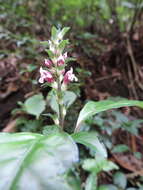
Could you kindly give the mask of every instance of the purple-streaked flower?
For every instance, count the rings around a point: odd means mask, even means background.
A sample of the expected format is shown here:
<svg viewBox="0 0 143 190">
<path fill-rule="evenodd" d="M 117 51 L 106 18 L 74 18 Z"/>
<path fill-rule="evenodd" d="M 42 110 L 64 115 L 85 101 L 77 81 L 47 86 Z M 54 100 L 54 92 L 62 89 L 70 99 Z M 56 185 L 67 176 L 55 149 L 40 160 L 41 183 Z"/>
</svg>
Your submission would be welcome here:
<svg viewBox="0 0 143 190">
<path fill-rule="evenodd" d="M 66 64 L 65 63 L 66 58 L 67 60 L 67 52 L 62 55 L 60 55 L 57 61 L 59 66 Z"/>
<path fill-rule="evenodd" d="M 78 79 L 77 78 L 73 73 L 73 69 L 71 66 L 70 70 L 65 73 L 63 81 L 65 85 L 66 84 L 67 84 L 72 81 L 77 81 Z"/>
<path fill-rule="evenodd" d="M 50 83 L 54 81 L 52 74 L 48 71 L 43 69 L 44 68 L 40 67 L 40 76 L 41 74 L 39 81 L 39 83 L 44 83 L 44 81 L 46 81 Z"/>
<path fill-rule="evenodd" d="M 51 61 L 47 59 L 45 59 L 45 66 L 50 67 L 52 65 L 52 61 Z"/>
</svg>

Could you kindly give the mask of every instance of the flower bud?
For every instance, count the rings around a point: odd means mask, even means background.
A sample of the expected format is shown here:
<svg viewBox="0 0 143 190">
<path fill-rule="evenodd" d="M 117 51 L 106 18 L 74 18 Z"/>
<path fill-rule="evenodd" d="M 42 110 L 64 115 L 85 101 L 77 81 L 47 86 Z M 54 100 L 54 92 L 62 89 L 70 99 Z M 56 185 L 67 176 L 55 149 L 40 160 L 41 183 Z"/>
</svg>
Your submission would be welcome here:
<svg viewBox="0 0 143 190">
<path fill-rule="evenodd" d="M 52 61 L 51 61 L 47 59 L 45 59 L 45 66 L 50 67 L 52 65 Z"/>
<path fill-rule="evenodd" d="M 60 55 L 57 61 L 59 66 L 66 64 L 65 63 L 66 58 L 67 60 L 67 52 L 62 55 Z"/>
</svg>

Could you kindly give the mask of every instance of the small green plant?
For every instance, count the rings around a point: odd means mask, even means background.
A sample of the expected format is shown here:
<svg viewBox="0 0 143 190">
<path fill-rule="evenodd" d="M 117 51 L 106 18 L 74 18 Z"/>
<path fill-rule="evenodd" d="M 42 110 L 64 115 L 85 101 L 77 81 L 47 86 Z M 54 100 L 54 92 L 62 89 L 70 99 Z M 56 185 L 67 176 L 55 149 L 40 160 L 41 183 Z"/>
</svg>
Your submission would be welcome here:
<svg viewBox="0 0 143 190">
<path fill-rule="evenodd" d="M 143 186 L 141 185 L 139 185 L 139 188 L 135 187 L 137 188 L 133 187 L 128 187 L 127 182 L 127 178 L 125 174 L 121 172 L 117 171 L 113 176 L 113 184 L 103 185 L 100 186 L 98 190 L 142 190 L 143 188 Z"/>
<path fill-rule="evenodd" d="M 53 119 L 53 125 L 46 126 L 44 132 L 43 130 L 44 135 L 35 133 L 28 133 L 30 132 L 12 134 L 2 133 L 0 135 L 0 180 L 0 189 L 11 190 L 22 190 L 26 188 L 28 190 L 34 189 L 35 190 L 39 189 L 44 190 L 80 190 L 83 188 L 87 190 L 98 190 L 98 180 L 97 182 L 98 173 L 102 171 L 107 171 L 118 168 L 115 164 L 107 160 L 107 152 L 104 146 L 100 141 L 96 132 L 88 131 L 81 131 L 81 127 L 85 120 L 96 114 L 113 108 L 117 108 L 125 106 L 137 106 L 143 109 L 143 102 L 135 100 L 130 100 L 124 99 L 113 101 L 115 100 L 105 100 L 97 102 L 95 101 L 88 101 L 80 112 L 75 126 L 73 126 L 73 133 L 69 134 L 65 132 L 65 117 L 68 109 L 75 100 L 76 96 L 73 92 L 68 90 L 70 82 L 74 81 L 77 82 L 77 78 L 73 73 L 73 68 L 67 69 L 67 63 L 71 60 L 65 50 L 66 46 L 69 42 L 68 40 L 62 40 L 69 28 L 67 27 L 60 30 L 53 27 L 52 30 L 51 39 L 42 43 L 50 48 L 45 50 L 48 54 L 48 59 L 45 59 L 44 68 L 40 67 L 40 75 L 39 82 L 43 84 L 43 86 L 50 86 L 52 89 L 47 98 L 48 103 L 54 111 L 54 114 L 49 113 L 45 114 Z M 39 118 L 40 114 L 44 111 L 46 105 L 42 95 L 40 94 L 30 98 L 24 103 L 23 108 L 25 111 Z M 92 152 L 92 157 L 80 160 L 78 144 L 82 144 L 83 145 Z M 76 172 L 80 170 L 90 172 L 89 176 L 84 179 Z"/>
</svg>

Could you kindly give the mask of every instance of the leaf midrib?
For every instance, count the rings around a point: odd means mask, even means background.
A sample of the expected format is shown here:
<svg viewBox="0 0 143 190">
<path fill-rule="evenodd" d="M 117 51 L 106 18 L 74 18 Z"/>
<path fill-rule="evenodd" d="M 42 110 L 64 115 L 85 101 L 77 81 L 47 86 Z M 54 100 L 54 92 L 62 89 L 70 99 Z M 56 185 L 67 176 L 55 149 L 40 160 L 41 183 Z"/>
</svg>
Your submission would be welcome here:
<svg viewBox="0 0 143 190">
<path fill-rule="evenodd" d="M 24 168 L 22 169 L 23 164 L 27 159 L 28 161 L 29 157 L 35 148 L 37 144 L 40 140 L 42 137 L 37 137 L 39 138 L 32 140 L 34 141 L 30 147 L 27 148 L 29 149 L 25 151 L 22 157 L 23 158 L 19 160 L 19 163 L 16 170 L 13 174 L 13 176 L 10 181 L 7 187 L 7 190 L 15 190 L 14 188 L 17 182 L 17 179 L 22 175 L 20 175 L 22 171 Z"/>
</svg>

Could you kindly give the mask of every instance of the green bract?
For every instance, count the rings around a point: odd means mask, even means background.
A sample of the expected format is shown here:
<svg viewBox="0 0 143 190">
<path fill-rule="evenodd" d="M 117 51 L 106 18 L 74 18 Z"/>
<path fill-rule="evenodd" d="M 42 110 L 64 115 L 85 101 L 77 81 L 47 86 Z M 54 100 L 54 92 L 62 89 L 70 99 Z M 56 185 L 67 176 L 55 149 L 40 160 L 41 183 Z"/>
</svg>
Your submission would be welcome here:
<svg viewBox="0 0 143 190">
<path fill-rule="evenodd" d="M 63 104 L 67 110 L 72 104 L 73 104 L 76 99 L 76 97 L 77 97 L 75 93 L 71 91 L 65 91 L 63 94 L 63 100 L 62 98 Z M 56 97 L 54 92 L 53 90 L 51 91 L 50 92 L 47 97 L 47 100 L 49 104 L 53 111 L 57 113 L 58 114 L 59 114 L 59 110 L 58 103 L 56 99 Z"/>
</svg>

